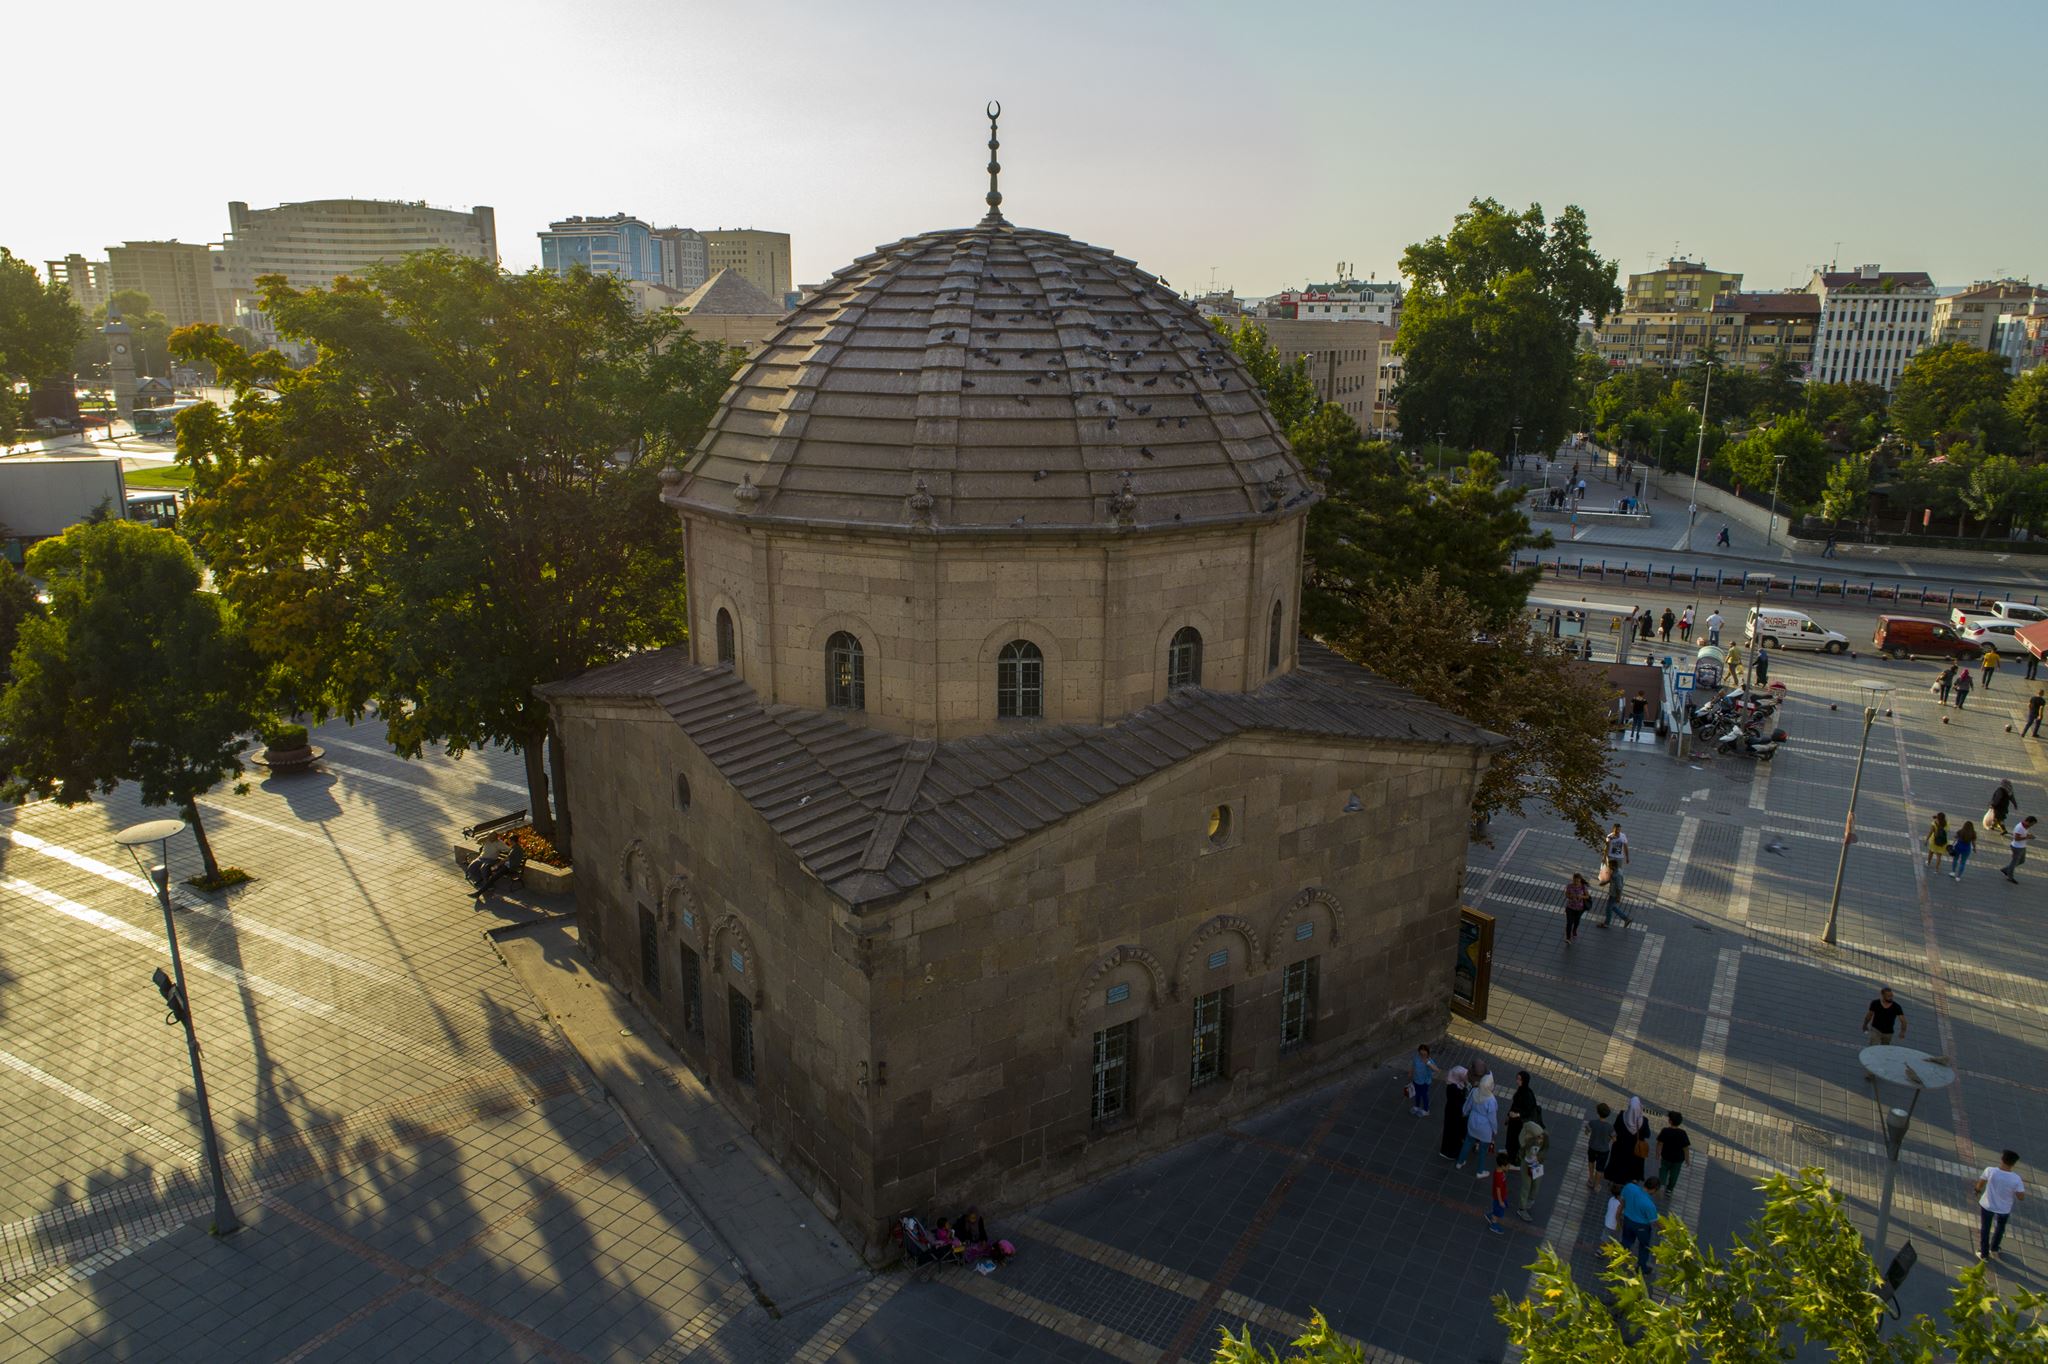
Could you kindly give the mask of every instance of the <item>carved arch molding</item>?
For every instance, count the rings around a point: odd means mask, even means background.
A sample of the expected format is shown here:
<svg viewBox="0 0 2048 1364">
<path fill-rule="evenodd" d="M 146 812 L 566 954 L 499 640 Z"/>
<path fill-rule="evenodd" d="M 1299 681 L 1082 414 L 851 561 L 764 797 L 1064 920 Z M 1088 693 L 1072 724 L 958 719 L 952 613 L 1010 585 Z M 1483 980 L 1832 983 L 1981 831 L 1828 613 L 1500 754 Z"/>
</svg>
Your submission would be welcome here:
<svg viewBox="0 0 2048 1364">
<path fill-rule="evenodd" d="M 671 931 L 678 931 L 701 953 L 705 950 L 707 942 L 707 930 L 702 913 L 687 877 L 679 874 L 671 878 L 662 896 L 661 915 L 663 926 Z M 682 917 L 683 911 L 688 911 L 693 922 L 685 924 Z"/>
<path fill-rule="evenodd" d="M 1124 944 L 1115 948 L 1096 962 L 1084 978 L 1073 998 L 1068 1022 L 1070 1034 L 1078 1035 L 1082 1017 L 1087 1012 L 1088 1002 L 1102 978 L 1124 964 L 1133 963 L 1143 967 L 1151 986 L 1151 997 L 1148 1007 L 1156 1007 L 1166 996 L 1166 982 L 1164 973 L 1156 957 L 1145 949 L 1134 944 Z"/>
<path fill-rule="evenodd" d="M 721 949 L 722 944 L 729 939 L 741 956 L 743 966 L 741 991 L 759 1011 L 765 1004 L 763 970 L 750 935 L 738 915 L 728 913 L 710 934 L 711 968 L 714 974 L 729 975 L 727 959 Z"/>
<path fill-rule="evenodd" d="M 1334 946 L 1341 940 L 1343 928 L 1343 907 L 1335 896 L 1320 888 L 1310 887 L 1299 893 L 1276 916 L 1268 937 L 1267 961 L 1276 960 L 1303 913 L 1320 904 L 1327 912 L 1330 922 L 1329 943 Z"/>
<path fill-rule="evenodd" d="M 1196 929 L 1180 956 L 1171 996 L 1178 1001 L 1185 996 L 1196 957 L 1210 939 L 1224 932 L 1235 932 L 1245 944 L 1249 959 L 1247 963 L 1249 973 L 1255 974 L 1263 968 L 1262 936 L 1253 924 L 1238 915 L 1218 914 Z"/>
</svg>

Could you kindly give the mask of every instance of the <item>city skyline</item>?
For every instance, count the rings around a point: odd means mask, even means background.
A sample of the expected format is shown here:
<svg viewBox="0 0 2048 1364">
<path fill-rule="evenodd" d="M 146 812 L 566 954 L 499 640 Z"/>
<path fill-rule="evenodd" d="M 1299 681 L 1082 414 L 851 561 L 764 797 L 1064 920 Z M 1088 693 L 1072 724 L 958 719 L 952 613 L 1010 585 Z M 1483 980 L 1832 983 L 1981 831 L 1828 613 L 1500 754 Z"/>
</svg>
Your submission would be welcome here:
<svg viewBox="0 0 2048 1364">
<path fill-rule="evenodd" d="M 901 0 L 856 12 L 794 5 L 697 12 L 619 0 L 566 29 L 538 5 L 359 8 L 338 28 L 323 13 L 217 6 L 218 24 L 152 32 L 153 61 L 166 71 L 217 67 L 219 26 L 261 22 L 266 52 L 321 52 L 319 64 L 258 85 L 291 92 L 254 155 L 203 151 L 176 158 L 146 196 L 22 194 L 0 220 L 0 242 L 35 264 L 129 240 L 219 241 L 231 199 L 258 206 L 343 196 L 496 207 L 507 267 L 539 264 L 538 231 L 567 215 L 627 212 L 657 225 L 764 228 L 792 234 L 796 282 L 813 283 L 883 242 L 980 217 L 988 98 L 1003 101 L 1004 207 L 1013 221 L 1102 243 L 1195 292 L 1214 282 L 1252 296 L 1331 277 L 1345 260 L 1363 277 L 1394 278 L 1404 245 L 1442 231 L 1471 197 L 1586 208 L 1597 248 L 1627 276 L 1678 254 L 1744 273 L 1749 289 L 1800 287 L 1817 264 L 1927 270 L 1943 286 L 2048 272 L 2032 223 L 2048 209 L 2048 187 L 2019 168 L 1979 106 L 1936 98 L 1945 70 L 1992 52 L 2038 50 L 2048 12 L 2002 2 L 1950 7 L 1935 30 L 1902 4 L 1730 9 L 1707 29 L 1605 3 L 1576 6 L 1566 27 L 1554 12 L 1484 4 L 1455 24 L 1422 10 L 1305 6 L 1278 22 L 1219 5 L 1036 6 L 1028 22 Z M 91 146 L 133 136 L 134 102 L 72 100 L 71 130 Z M 58 107 L 77 79 L 60 61 L 22 72 L 28 106 Z M 30 46 L 57 51 L 75 32 L 44 11 L 24 18 Z M 145 12 L 121 3 L 104 11 L 116 26 Z"/>
</svg>

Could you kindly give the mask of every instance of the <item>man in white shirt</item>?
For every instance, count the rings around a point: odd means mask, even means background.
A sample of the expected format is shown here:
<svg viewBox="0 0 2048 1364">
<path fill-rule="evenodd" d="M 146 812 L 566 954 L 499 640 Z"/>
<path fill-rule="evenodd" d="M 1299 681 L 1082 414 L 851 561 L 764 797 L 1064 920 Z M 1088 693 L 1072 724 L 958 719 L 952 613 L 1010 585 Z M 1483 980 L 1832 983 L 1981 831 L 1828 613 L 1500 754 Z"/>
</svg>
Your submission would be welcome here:
<svg viewBox="0 0 2048 1364">
<path fill-rule="evenodd" d="M 1974 1186 L 1979 1195 L 1980 1227 L 1979 1260 L 1985 1260 L 1999 1252 L 2009 1217 L 2016 1203 L 2026 1197 L 2024 1182 L 2015 1169 L 2019 1157 L 2015 1151 L 2008 1149 L 2002 1152 L 2000 1166 L 1986 1168 Z"/>
<path fill-rule="evenodd" d="M 2009 882 L 2016 884 L 2014 870 L 2026 860 L 2028 845 L 2033 835 L 2033 828 L 2037 821 L 2036 817 L 2028 816 L 2012 829 L 2010 836 L 2011 855 L 2009 861 L 2000 871 Z"/>
<path fill-rule="evenodd" d="M 1704 625 L 1708 638 L 1707 642 L 1711 645 L 1718 645 L 1720 631 L 1725 619 L 1719 611 L 1715 610 L 1704 620 Z"/>
<path fill-rule="evenodd" d="M 1608 838 L 1606 856 L 1611 861 L 1629 863 L 1629 842 L 1620 825 L 1617 821 L 1613 825 Z"/>
</svg>

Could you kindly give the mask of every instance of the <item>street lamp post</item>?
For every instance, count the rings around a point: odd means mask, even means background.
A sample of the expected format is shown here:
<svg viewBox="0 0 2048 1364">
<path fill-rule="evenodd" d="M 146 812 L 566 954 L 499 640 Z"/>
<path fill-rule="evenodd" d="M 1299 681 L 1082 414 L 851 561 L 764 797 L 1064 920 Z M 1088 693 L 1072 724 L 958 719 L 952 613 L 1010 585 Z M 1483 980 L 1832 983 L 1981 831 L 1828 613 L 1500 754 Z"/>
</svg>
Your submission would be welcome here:
<svg viewBox="0 0 2048 1364">
<path fill-rule="evenodd" d="M 1686 552 L 1691 551 L 1693 530 L 1697 517 L 1697 492 L 1703 460 L 1704 441 L 1711 391 L 1711 383 L 1714 367 L 1711 363 L 1706 365 L 1707 375 L 1699 411 L 1700 425 L 1691 497 L 1688 512 L 1688 522 L 1683 547 Z"/>
<path fill-rule="evenodd" d="M 1769 519 L 1767 526 L 1766 546 L 1770 546 L 1775 526 L 1775 513 L 1783 467 L 1787 459 L 1785 454 L 1774 455 L 1774 476 Z"/>
<path fill-rule="evenodd" d="M 167 857 L 167 841 L 187 828 L 183 820 L 167 819 L 139 823 L 115 834 L 116 843 L 127 848 L 139 867 L 153 884 L 164 918 L 173 974 L 167 978 L 160 967 L 153 977 L 172 1016 L 183 1025 L 191 1065 L 204 1149 L 215 1192 L 213 1235 L 225 1236 L 239 1229 L 240 1223 L 228 1198 L 220 1153 L 203 1076 L 200 1047 L 196 1039 L 171 901 Z M 142 849 L 151 844 L 157 845 L 154 863 L 147 861 Z"/>
<path fill-rule="evenodd" d="M 1437 433 L 1437 473 L 1440 478 L 1443 472 L 1442 458 L 1446 436 L 1446 430 L 1440 427 Z"/>
<path fill-rule="evenodd" d="M 1518 419 L 1512 425 L 1513 437 L 1513 460 L 1515 468 L 1519 471 L 1520 467 L 1519 452 L 1519 435 L 1523 423 Z"/>
<path fill-rule="evenodd" d="M 1837 944 L 1838 911 L 1849 848 L 1854 839 L 1854 817 L 1871 727 L 1876 716 L 1876 706 L 1866 705 L 1859 748 L 1842 838 L 1842 843 L 1832 892 L 1829 911 L 1821 941 L 1831 946 Z"/>
<path fill-rule="evenodd" d="M 1923 1091 L 1948 1087 L 1957 1077 L 1946 1056 L 1939 1057 L 1902 1046 L 1881 1044 L 1863 1048 L 1858 1056 L 1871 1089 L 1888 1157 L 1874 1238 L 1874 1258 L 1881 1263 L 1885 1255 L 1898 1163 L 1914 1110 Z M 1886 1088 L 1903 1092 L 1905 1107 L 1886 1101 Z"/>
</svg>

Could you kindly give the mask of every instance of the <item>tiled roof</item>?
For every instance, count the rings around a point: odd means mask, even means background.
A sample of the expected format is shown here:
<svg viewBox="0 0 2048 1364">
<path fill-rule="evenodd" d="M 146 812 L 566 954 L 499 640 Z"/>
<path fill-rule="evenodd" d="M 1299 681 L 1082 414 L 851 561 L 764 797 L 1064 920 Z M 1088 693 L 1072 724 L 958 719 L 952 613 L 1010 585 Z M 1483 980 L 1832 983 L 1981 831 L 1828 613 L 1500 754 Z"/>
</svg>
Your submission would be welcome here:
<svg viewBox="0 0 2048 1364">
<path fill-rule="evenodd" d="M 680 508 L 748 520 L 882 529 L 991 530 L 1062 533 L 1255 521 L 1314 496 L 1256 384 L 1213 328 L 1165 283 L 1105 249 L 999 220 L 903 239 L 852 262 L 804 300 L 738 374 L 667 502 Z"/>
<path fill-rule="evenodd" d="M 1115 726 L 1031 726 L 960 740 L 913 739 L 855 724 L 828 711 L 764 703 L 729 667 L 695 664 L 682 647 L 647 652 L 539 690 L 556 703 L 599 698 L 651 700 L 659 704 L 828 889 L 854 907 L 886 902 L 1036 832 L 1227 738 L 1249 732 L 1468 748 L 1498 744 L 1498 737 L 1389 683 L 1318 644 L 1303 640 L 1298 668 L 1247 694 L 1184 688 Z"/>
<path fill-rule="evenodd" d="M 1962 300 L 2024 300 L 2038 298 L 2048 298 L 2048 289 L 2021 282 L 2010 280 L 1979 284 L 1954 296 Z"/>
<path fill-rule="evenodd" d="M 708 315 L 781 316 L 786 310 L 749 281 L 731 269 L 724 268 L 710 275 L 704 282 L 685 296 L 677 306 L 687 313 Z"/>
<path fill-rule="evenodd" d="M 1817 317 L 1820 306 L 1819 295 L 1802 291 L 1752 292 L 1723 294 L 1716 297 L 1711 311 L 1736 313 Z"/>
</svg>

